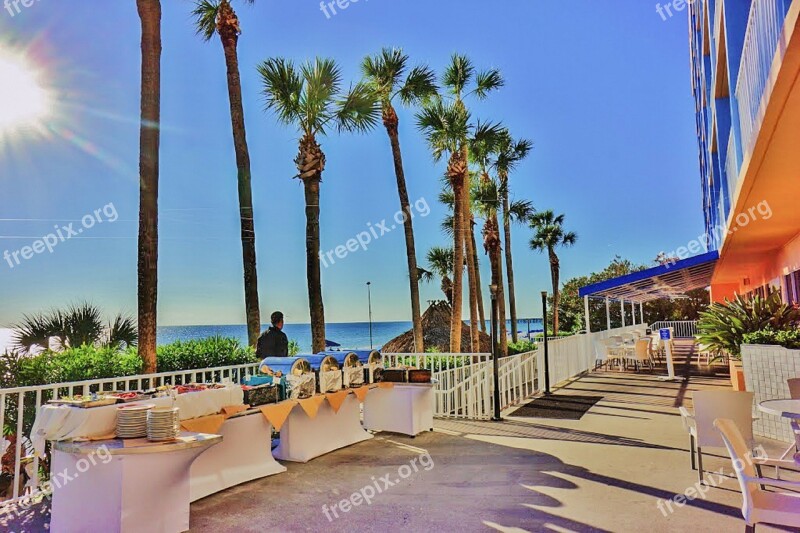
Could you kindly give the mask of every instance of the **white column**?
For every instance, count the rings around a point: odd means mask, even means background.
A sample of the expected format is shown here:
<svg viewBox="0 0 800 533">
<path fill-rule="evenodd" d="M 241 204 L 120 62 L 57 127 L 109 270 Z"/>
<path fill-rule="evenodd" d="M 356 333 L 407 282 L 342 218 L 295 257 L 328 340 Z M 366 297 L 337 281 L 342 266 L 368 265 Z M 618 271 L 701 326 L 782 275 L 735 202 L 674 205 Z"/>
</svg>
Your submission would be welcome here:
<svg viewBox="0 0 800 533">
<path fill-rule="evenodd" d="M 624 299 L 620 299 L 621 314 L 621 318 L 622 322 L 621 327 L 625 328 L 625 306 Z"/>
<path fill-rule="evenodd" d="M 610 330 L 611 328 L 610 304 L 610 298 L 606 295 L 605 302 L 606 311 L 607 325 L 607 329 Z"/>
<path fill-rule="evenodd" d="M 643 309 L 643 302 L 640 302 L 640 314 L 641 322 L 643 325 L 647 325 L 645 321 L 645 319 Z"/>
<path fill-rule="evenodd" d="M 589 303 L 589 299 L 588 295 L 584 296 L 584 300 L 585 322 L 585 328 L 587 334 L 591 333 L 590 318 Z"/>
<path fill-rule="evenodd" d="M 632 318 L 632 325 L 636 325 L 637 324 L 636 317 L 636 311 L 635 302 L 631 302 Z"/>
</svg>

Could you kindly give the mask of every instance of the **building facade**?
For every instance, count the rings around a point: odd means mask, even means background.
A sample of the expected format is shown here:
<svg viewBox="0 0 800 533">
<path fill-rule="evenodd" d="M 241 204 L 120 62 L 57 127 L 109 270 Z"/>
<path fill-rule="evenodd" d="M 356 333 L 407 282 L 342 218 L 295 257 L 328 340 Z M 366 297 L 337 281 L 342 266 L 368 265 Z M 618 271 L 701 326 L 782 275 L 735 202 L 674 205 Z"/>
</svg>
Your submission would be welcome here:
<svg viewBox="0 0 800 533">
<path fill-rule="evenodd" d="M 712 299 L 719 301 L 737 294 L 766 293 L 769 289 L 780 290 L 785 300 L 794 303 L 800 302 L 800 28 L 798 24 L 800 0 L 695 0 L 688 3 L 692 87 L 695 103 L 706 232 L 710 248 L 719 251 L 719 257 L 711 282 Z"/>
</svg>

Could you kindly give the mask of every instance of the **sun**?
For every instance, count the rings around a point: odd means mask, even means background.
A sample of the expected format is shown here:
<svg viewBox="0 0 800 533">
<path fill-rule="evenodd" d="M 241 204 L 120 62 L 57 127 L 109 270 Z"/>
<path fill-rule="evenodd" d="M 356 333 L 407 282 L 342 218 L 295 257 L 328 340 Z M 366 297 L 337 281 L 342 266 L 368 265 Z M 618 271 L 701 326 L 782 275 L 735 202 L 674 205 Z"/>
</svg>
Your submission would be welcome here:
<svg viewBox="0 0 800 533">
<path fill-rule="evenodd" d="M 23 57 L 14 57 L 4 53 L 0 49 L 0 136 L 17 130 L 34 129 L 39 129 L 44 121 L 51 114 L 52 104 L 49 92 L 43 83 L 41 74 L 34 66 Z"/>
</svg>

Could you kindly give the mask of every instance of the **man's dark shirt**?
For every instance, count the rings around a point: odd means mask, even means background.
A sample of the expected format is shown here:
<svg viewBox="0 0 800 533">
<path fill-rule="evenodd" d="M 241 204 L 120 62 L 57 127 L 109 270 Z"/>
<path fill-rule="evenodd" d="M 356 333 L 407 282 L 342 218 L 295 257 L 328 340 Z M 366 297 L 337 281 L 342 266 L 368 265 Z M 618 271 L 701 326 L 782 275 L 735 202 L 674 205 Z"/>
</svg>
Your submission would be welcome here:
<svg viewBox="0 0 800 533">
<path fill-rule="evenodd" d="M 257 343 L 256 355 L 260 358 L 271 357 L 288 357 L 288 337 L 278 328 L 273 326 L 260 336 Z"/>
</svg>

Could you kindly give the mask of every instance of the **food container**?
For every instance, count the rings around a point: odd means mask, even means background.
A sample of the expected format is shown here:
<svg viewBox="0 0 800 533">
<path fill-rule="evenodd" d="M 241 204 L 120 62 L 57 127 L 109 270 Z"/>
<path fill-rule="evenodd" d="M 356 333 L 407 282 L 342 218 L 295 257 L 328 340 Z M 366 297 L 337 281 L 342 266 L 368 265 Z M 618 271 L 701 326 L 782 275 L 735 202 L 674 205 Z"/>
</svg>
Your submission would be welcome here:
<svg viewBox="0 0 800 533">
<path fill-rule="evenodd" d="M 49 400 L 48 403 L 55 405 L 64 405 L 82 408 L 89 408 L 98 407 L 116 404 L 118 400 L 114 397 L 100 396 L 83 396 L 77 395 L 73 397 L 66 397 L 54 400 Z"/>
<path fill-rule="evenodd" d="M 403 383 L 408 382 L 407 370 L 403 368 L 389 368 L 383 370 L 380 376 L 380 381 L 384 382 Z"/>
<path fill-rule="evenodd" d="M 325 354 L 318 354 L 314 355 L 304 355 L 303 357 L 308 360 L 316 375 L 317 391 L 322 393 L 329 392 L 334 392 L 343 389 L 343 382 L 342 373 L 339 367 L 339 363 L 335 357 Z"/>
<path fill-rule="evenodd" d="M 408 382 L 413 383 L 431 383 L 432 375 L 431 370 L 427 369 L 409 369 L 407 373 L 408 375 Z"/>
<path fill-rule="evenodd" d="M 253 407 L 280 402 L 280 390 L 281 388 L 279 383 L 269 383 L 256 386 L 251 386 L 247 385 L 243 386 L 244 398 L 244 403 Z"/>
<path fill-rule="evenodd" d="M 305 398 L 313 395 L 316 388 L 316 380 L 310 364 L 304 357 L 267 357 L 261 362 L 261 367 L 266 366 L 268 370 L 276 373 L 280 372 L 283 376 L 253 376 L 246 381 L 246 385 L 254 386 L 273 383 L 279 385 L 279 394 L 280 400 Z"/>
<path fill-rule="evenodd" d="M 311 372 L 312 368 L 308 360 L 303 357 L 266 357 L 259 366 L 263 367 L 265 366 L 273 372 L 280 372 L 284 375 L 302 375 Z"/>
<path fill-rule="evenodd" d="M 363 365 L 382 365 L 383 361 L 383 358 L 379 351 L 375 350 L 356 350 L 352 352 L 356 354 Z"/>
<path fill-rule="evenodd" d="M 325 355 L 335 358 L 337 362 L 341 367 L 342 371 L 342 383 L 345 388 L 349 388 L 362 386 L 365 382 L 365 376 L 363 366 L 356 353 L 351 351 L 329 351 L 327 352 L 321 352 L 317 355 Z"/>
<path fill-rule="evenodd" d="M 284 394 L 284 399 L 301 399 L 308 398 L 314 395 L 316 391 L 316 377 L 313 372 L 299 375 L 290 374 L 280 379 L 285 383 Z"/>
</svg>

